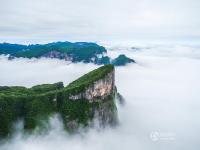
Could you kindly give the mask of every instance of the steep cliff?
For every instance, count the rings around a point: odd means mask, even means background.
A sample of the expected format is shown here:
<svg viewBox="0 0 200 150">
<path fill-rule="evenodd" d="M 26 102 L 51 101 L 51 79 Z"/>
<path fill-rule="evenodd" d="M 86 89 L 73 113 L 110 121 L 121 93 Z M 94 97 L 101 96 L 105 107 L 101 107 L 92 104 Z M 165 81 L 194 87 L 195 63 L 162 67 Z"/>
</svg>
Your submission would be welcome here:
<svg viewBox="0 0 200 150">
<path fill-rule="evenodd" d="M 90 101 L 91 102 L 98 100 L 98 98 L 104 99 L 104 98 L 113 93 L 114 88 L 115 84 L 114 83 L 114 68 L 110 73 L 106 74 L 106 76 L 99 79 L 93 82 L 87 87 L 82 91 L 77 94 L 71 95 L 70 95 L 69 99 L 73 100 L 82 99 L 86 99 Z M 68 88 L 74 84 L 73 82 L 72 84 L 70 84 Z"/>
<path fill-rule="evenodd" d="M 28 130 L 32 130 L 36 127 L 42 127 L 44 122 L 48 122 L 49 116 L 54 113 L 59 113 L 62 117 L 66 129 L 71 131 L 76 129 L 80 126 L 91 126 L 95 119 L 100 126 L 112 125 L 116 124 L 117 120 L 117 109 L 115 103 L 115 97 L 117 92 L 115 86 L 115 73 L 113 65 L 106 65 L 90 72 L 91 73 L 86 74 L 68 85 L 69 86 L 64 87 L 62 82 L 57 83 L 53 84 L 48 84 L 38 85 L 31 88 L 19 87 L 0 87 L 0 136 L 5 136 L 10 134 L 11 132 L 12 125 L 16 120 L 20 118 L 24 120 L 24 129 Z"/>
<path fill-rule="evenodd" d="M 62 110 L 63 119 L 67 127 L 74 128 L 76 128 L 79 123 L 80 125 L 80 123 L 85 126 L 89 125 L 90 122 L 93 121 L 94 117 L 96 117 L 100 126 L 104 126 L 108 124 L 115 124 L 117 121 L 117 110 L 115 104 L 116 89 L 115 86 L 115 74 L 114 67 L 111 65 L 108 65 L 101 67 L 83 76 L 70 84 L 65 89 L 67 94 L 66 99 L 62 98 L 64 101 L 60 110 Z M 69 109 L 73 107 L 79 108 L 76 111 Z"/>
</svg>

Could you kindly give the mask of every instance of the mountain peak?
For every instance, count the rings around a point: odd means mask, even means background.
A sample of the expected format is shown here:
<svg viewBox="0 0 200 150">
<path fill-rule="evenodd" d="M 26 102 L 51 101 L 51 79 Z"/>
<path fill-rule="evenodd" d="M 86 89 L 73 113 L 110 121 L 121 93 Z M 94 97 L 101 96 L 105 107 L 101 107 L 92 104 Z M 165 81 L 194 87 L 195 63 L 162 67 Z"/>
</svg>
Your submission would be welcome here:
<svg viewBox="0 0 200 150">
<path fill-rule="evenodd" d="M 99 97 L 104 98 L 109 95 L 113 92 L 115 86 L 114 79 L 115 78 L 114 67 L 113 65 L 106 65 L 94 70 L 89 73 L 84 75 L 75 81 L 69 84 L 66 88 L 67 91 L 71 91 L 68 93 L 71 93 L 70 99 L 74 100 L 77 99 L 86 99 L 90 101 L 92 101 L 99 98 Z"/>
</svg>

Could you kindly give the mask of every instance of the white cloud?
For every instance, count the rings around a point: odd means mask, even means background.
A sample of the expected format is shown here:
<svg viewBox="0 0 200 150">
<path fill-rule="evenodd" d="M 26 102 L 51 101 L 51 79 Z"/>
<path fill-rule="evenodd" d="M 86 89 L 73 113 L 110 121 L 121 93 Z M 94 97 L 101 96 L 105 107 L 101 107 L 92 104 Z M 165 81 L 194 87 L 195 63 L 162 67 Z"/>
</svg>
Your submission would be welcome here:
<svg viewBox="0 0 200 150">
<path fill-rule="evenodd" d="M 7 58 L 2 56 L 0 59 L 0 71 L 1 69 L 0 85 L 8 85 L 10 86 L 15 85 L 28 86 L 28 87 L 32 86 L 36 84 L 49 83 L 53 83 L 57 82 L 62 81 L 66 84 L 65 85 L 72 81 L 76 79 L 85 73 L 86 73 L 97 67 L 91 64 L 87 64 L 89 65 L 79 63 L 77 64 L 70 64 L 70 62 L 62 61 L 54 59 L 39 59 L 41 60 L 33 59 L 21 59 L 21 58 L 10 61 L 7 60 Z"/>
<path fill-rule="evenodd" d="M 114 129 L 107 129 L 100 132 L 92 128 L 88 133 L 83 133 L 80 135 L 70 136 L 62 130 L 60 122 L 55 117 L 52 121 L 54 129 L 47 135 L 35 136 L 33 135 L 27 138 L 20 137 L 19 134 L 0 147 L 1 150 L 9 150 L 13 149 L 28 150 L 53 150 L 57 149 L 64 150 L 68 149 L 73 150 L 87 149 L 88 150 L 108 150 L 112 149 L 119 150 L 123 149 L 130 150 L 134 149 L 149 150 L 175 150 L 180 149 L 185 150 L 189 149 L 194 150 L 199 147 L 198 136 L 200 120 L 199 115 L 200 111 L 199 107 L 200 72 L 199 68 L 200 64 L 199 53 L 195 53 L 199 48 L 194 46 L 190 47 L 170 46 L 154 46 L 154 48 L 147 49 L 143 48 L 139 51 L 134 51 L 129 48 L 122 50 L 129 56 L 136 59 L 138 63 L 124 67 L 120 67 L 116 68 L 116 84 L 120 93 L 126 98 L 126 106 L 118 108 L 120 120 L 120 126 Z M 51 83 L 63 80 L 66 84 L 92 69 L 98 66 L 82 64 L 72 64 L 68 65 L 63 61 L 45 59 L 37 60 L 32 60 L 20 59 L 9 62 L 1 57 L 0 62 L 1 77 L 0 75 L 0 85 L 20 85 L 31 86 L 40 83 Z M 173 133 L 173 140 L 159 140 L 155 142 L 150 138 L 150 134 L 154 131 L 165 134 Z M 121 49 L 108 53 L 112 55 L 121 53 Z M 186 49 L 184 53 L 179 53 L 182 48 Z"/>
</svg>

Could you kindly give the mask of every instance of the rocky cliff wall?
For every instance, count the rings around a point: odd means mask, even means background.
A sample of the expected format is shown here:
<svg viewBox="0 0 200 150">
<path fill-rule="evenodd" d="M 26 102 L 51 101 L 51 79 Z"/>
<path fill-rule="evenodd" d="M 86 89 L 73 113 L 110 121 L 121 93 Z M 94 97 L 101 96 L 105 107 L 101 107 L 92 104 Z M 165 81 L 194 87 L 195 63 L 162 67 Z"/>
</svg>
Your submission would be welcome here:
<svg viewBox="0 0 200 150">
<path fill-rule="evenodd" d="M 109 73 L 103 78 L 96 81 L 91 85 L 84 90 L 84 91 L 79 93 L 75 95 L 70 95 L 69 99 L 73 100 L 84 99 L 89 100 L 87 101 L 92 102 L 104 99 L 105 98 L 114 92 L 115 86 L 115 72 L 113 69 L 113 71 Z"/>
<path fill-rule="evenodd" d="M 65 121 L 64 120 L 66 127 L 72 129 L 76 129 L 79 125 L 79 123 L 87 125 L 87 126 L 93 124 L 95 120 L 95 125 L 97 125 L 101 127 L 104 127 L 108 125 L 116 125 L 117 121 L 118 121 L 117 108 L 115 104 L 115 99 L 117 94 L 117 90 L 115 86 L 115 72 L 114 68 L 103 77 L 95 81 L 87 87 L 82 91 L 78 93 L 73 95 L 69 95 L 68 102 L 65 106 L 64 110 L 65 112 L 63 117 Z M 86 107 L 80 107 L 80 110 L 77 110 L 76 115 L 79 116 L 83 116 L 81 117 L 71 118 L 72 114 L 71 116 L 69 115 L 70 111 L 70 105 L 74 105 L 71 107 L 78 107 L 79 103 L 83 104 L 81 105 Z M 77 106 L 73 106 L 76 105 L 77 103 Z M 87 116 L 87 118 L 84 117 Z"/>
</svg>

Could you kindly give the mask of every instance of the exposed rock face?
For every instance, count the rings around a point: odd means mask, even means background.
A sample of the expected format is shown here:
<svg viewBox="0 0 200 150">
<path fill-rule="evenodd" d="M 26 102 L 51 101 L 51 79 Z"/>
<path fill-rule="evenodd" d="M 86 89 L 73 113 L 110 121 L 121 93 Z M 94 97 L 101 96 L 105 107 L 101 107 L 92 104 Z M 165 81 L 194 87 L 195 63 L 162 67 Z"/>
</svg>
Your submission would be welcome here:
<svg viewBox="0 0 200 150">
<path fill-rule="evenodd" d="M 115 82 L 115 73 L 113 69 L 113 71 L 109 73 L 104 77 L 106 78 L 101 79 L 97 81 L 96 81 L 91 85 L 84 91 L 80 93 L 75 95 L 71 95 L 69 98 L 69 99 L 74 100 L 81 99 L 85 99 L 89 100 L 89 102 L 97 101 L 101 99 L 103 99 L 114 92 Z"/>
<path fill-rule="evenodd" d="M 41 57 L 51 58 L 54 59 L 54 58 L 61 59 L 66 61 L 77 62 L 81 61 L 81 60 L 75 60 L 80 56 L 73 54 L 64 53 L 54 50 L 51 51 L 46 53 L 40 56 Z M 82 60 L 84 62 L 89 62 L 97 64 L 105 64 L 101 61 L 104 60 L 105 56 L 104 58 L 103 55 L 104 53 L 100 54 L 94 54 L 94 56 L 92 57 L 88 57 L 87 60 L 82 59 L 84 60 Z M 10 59 L 12 59 L 11 57 Z M 108 62 L 107 64 L 109 64 Z"/>
<path fill-rule="evenodd" d="M 119 93 L 116 94 L 116 100 L 120 103 L 118 104 L 124 105 L 125 104 L 125 100 L 123 96 Z"/>
<path fill-rule="evenodd" d="M 51 51 L 43 55 L 42 56 L 42 57 L 51 58 L 63 59 L 67 61 L 73 61 L 72 57 L 67 55 L 66 53 L 62 53 L 57 51 Z"/>
<path fill-rule="evenodd" d="M 108 101 L 103 102 L 100 106 L 95 113 L 96 116 L 95 116 L 98 121 L 99 124 L 97 124 L 101 127 L 104 127 L 108 125 L 115 126 L 118 122 L 118 116 L 117 109 L 114 103 L 113 102 L 108 100 Z M 112 96 L 112 100 L 114 100 L 115 99 L 115 95 L 113 98 Z"/>
<path fill-rule="evenodd" d="M 91 109 L 84 111 L 93 116 L 88 120 L 93 122 L 95 120 L 96 125 L 103 127 L 110 125 L 112 126 L 117 124 L 118 120 L 117 109 L 115 103 L 115 99 L 117 96 L 117 90 L 115 86 L 115 71 L 114 69 L 108 73 L 104 77 L 100 79 L 95 81 L 81 92 L 77 94 L 69 96 L 69 100 L 75 103 L 77 102 L 77 103 L 81 101 L 82 100 L 87 101 L 90 105 L 94 105 Z M 72 119 L 74 120 L 67 120 L 66 123 L 67 128 L 74 129 L 78 128 L 78 122 L 80 122 L 76 119 Z M 66 118 L 70 118 L 68 117 L 66 112 Z"/>
</svg>

